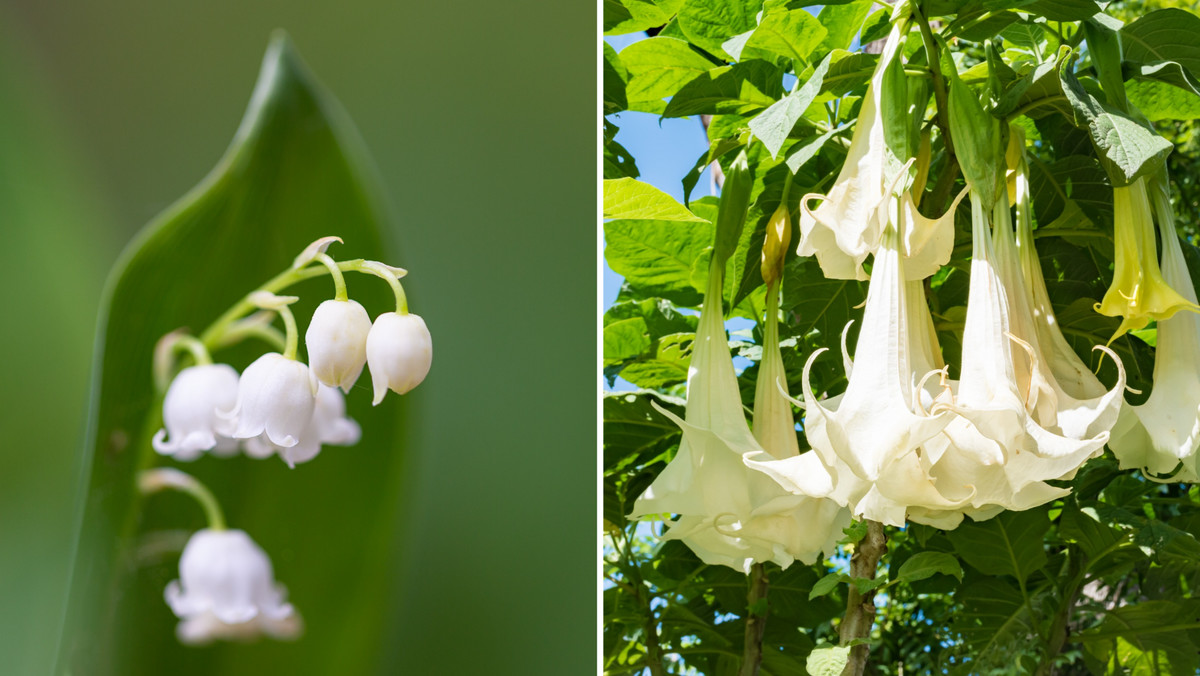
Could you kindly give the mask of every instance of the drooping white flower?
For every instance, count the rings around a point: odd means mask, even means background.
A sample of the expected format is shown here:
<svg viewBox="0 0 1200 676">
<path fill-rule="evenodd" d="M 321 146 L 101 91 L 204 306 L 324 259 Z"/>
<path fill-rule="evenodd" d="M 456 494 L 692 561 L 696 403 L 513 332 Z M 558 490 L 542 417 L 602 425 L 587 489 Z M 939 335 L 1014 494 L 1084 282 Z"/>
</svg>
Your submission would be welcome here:
<svg viewBox="0 0 1200 676">
<path fill-rule="evenodd" d="M 1126 405 L 1122 410 L 1109 443 L 1122 468 L 1140 468 L 1156 474 L 1166 474 L 1183 465 L 1175 480 L 1200 482 L 1200 455 L 1196 454 L 1200 446 L 1200 317 L 1190 312 L 1181 312 L 1157 322 L 1156 352 L 1152 392 L 1142 405 Z M 1162 243 L 1162 275 L 1164 282 L 1188 303 L 1197 303 L 1197 295 L 1179 244 L 1165 176 L 1159 175 L 1152 185 L 1154 215 L 1158 221 Z"/>
<path fill-rule="evenodd" d="M 713 265 L 692 350 L 687 389 L 686 421 L 660 409 L 684 431 L 677 454 L 633 506 L 632 518 L 676 514 L 663 538 L 681 540 L 705 562 L 746 571 L 756 562 L 773 561 L 785 567 L 797 559 L 812 564 L 823 552 L 830 552 L 847 517 L 837 504 L 823 498 L 832 488 L 831 479 L 812 453 L 789 458 L 791 451 L 782 435 L 776 437 L 766 430 L 780 427 L 763 425 L 764 438 L 781 440 L 768 454 L 747 426 L 724 328 L 721 303 L 722 269 Z M 802 495 L 786 490 L 768 475 L 747 465 L 776 458 L 773 453 L 810 465 L 811 472 L 799 472 L 808 493 Z"/>
<path fill-rule="evenodd" d="M 996 203 L 994 237 L 989 233 L 988 218 L 977 194 L 972 190 L 972 264 L 966 323 L 963 336 L 961 377 L 953 389 L 953 402 L 937 402 L 933 410 L 952 411 L 957 416 L 941 433 L 923 446 L 922 462 L 926 473 L 947 497 L 967 496 L 965 506 L 950 510 L 928 509 L 916 510 L 909 516 L 915 521 L 946 527 L 966 514 L 978 520 L 989 518 L 1004 510 L 1025 510 L 1065 495 L 1070 491 L 1049 486 L 1047 480 L 1070 479 L 1084 462 L 1100 453 L 1109 435 L 1107 429 L 1093 429 L 1091 424 L 1078 425 L 1079 438 L 1068 437 L 1057 423 L 1056 390 L 1048 380 L 1045 360 L 1027 339 L 1036 340 L 1031 315 L 1022 321 L 1028 328 L 1024 339 L 1014 334 L 1014 315 L 1029 314 L 1030 296 L 1021 277 L 1006 196 Z M 1106 418 L 1110 426 L 1112 416 L 1102 412 L 1096 419 Z M 1111 402 L 1110 392 L 1099 398 Z M 1096 408 L 1111 411 L 1106 405 L 1097 404 Z M 1014 343 L 1022 354 L 1014 356 Z"/>
<path fill-rule="evenodd" d="M 366 362 L 366 348 L 367 336 L 372 326 L 370 318 L 363 306 L 356 301 L 331 299 L 321 303 L 314 312 L 305 335 L 305 339 L 310 369 L 319 382 L 332 387 L 339 387 L 347 394 L 359 376 Z"/>
<path fill-rule="evenodd" d="M 373 405 L 381 402 L 389 388 L 398 394 L 405 394 L 421 383 L 430 370 L 432 358 L 432 340 L 424 320 L 417 314 L 382 313 L 377 317 L 368 334 L 366 344 L 366 357 L 374 389 Z"/>
<path fill-rule="evenodd" d="M 152 445 L 158 453 L 183 461 L 195 460 L 205 451 L 229 446 L 234 429 L 231 422 L 219 416 L 218 411 L 228 410 L 236 404 L 239 382 L 237 371 L 227 364 L 206 364 L 184 368 L 172 381 L 165 398 L 163 408 L 164 429 L 160 429 L 152 439 Z"/>
<path fill-rule="evenodd" d="M 305 364 L 277 353 L 266 353 L 246 368 L 240 379 L 236 403 L 232 410 L 218 414 L 236 421 L 236 428 L 231 436 L 237 439 L 249 439 L 264 433 L 271 443 L 286 448 L 297 445 L 313 414 L 317 384 Z"/>
<path fill-rule="evenodd" d="M 289 467 L 312 460 L 318 455 L 323 445 L 350 446 L 356 444 L 361 436 L 361 429 L 357 422 L 347 417 L 344 395 L 336 388 L 320 384 L 316 397 L 312 416 L 308 425 L 300 436 L 298 444 L 286 448 L 275 444 L 264 434 L 245 440 L 244 444 L 246 455 L 262 459 L 277 453 Z"/>
<path fill-rule="evenodd" d="M 286 589 L 275 582 L 271 561 L 263 550 L 242 530 L 203 530 L 196 532 L 189 540 L 180 559 L 180 577 L 167 585 L 164 598 L 181 621 L 177 628 L 178 639 L 187 644 L 203 644 L 218 639 L 248 639 L 263 634 L 282 639 L 296 638 L 301 630 L 300 618 L 292 605 L 286 602 Z"/>
</svg>

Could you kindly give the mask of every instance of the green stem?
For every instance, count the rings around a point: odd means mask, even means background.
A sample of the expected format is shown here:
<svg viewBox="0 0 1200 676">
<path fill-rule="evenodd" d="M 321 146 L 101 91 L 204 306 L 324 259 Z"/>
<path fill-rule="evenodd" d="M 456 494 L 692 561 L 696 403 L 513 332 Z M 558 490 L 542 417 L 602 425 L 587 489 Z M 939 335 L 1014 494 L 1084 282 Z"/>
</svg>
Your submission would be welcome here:
<svg viewBox="0 0 1200 676">
<path fill-rule="evenodd" d="M 283 354 L 284 357 L 292 360 L 296 359 L 298 348 L 298 329 L 294 315 L 288 306 L 284 305 L 275 310 L 281 317 L 285 325 L 285 346 Z"/>
<path fill-rule="evenodd" d="M 140 472 L 138 476 L 139 491 L 145 496 L 165 490 L 176 490 L 187 494 L 196 500 L 205 512 L 210 530 L 220 531 L 226 529 L 226 523 L 220 505 L 211 491 L 192 476 L 173 468 L 158 468 Z"/>
<path fill-rule="evenodd" d="M 747 599 L 748 605 L 744 634 L 744 648 L 741 665 L 738 676 L 757 676 L 761 667 L 763 637 L 767 620 L 766 608 L 759 608 L 767 596 L 769 582 L 762 563 L 755 563 L 751 568 L 749 580 L 750 586 Z"/>
<path fill-rule="evenodd" d="M 948 95 L 948 91 L 944 76 L 941 70 L 940 53 L 930 25 L 915 2 L 912 12 L 920 31 L 932 80 L 936 108 L 935 121 L 939 129 L 946 152 L 946 162 L 929 198 L 930 207 L 933 211 L 927 213 L 943 213 L 949 198 L 956 178 L 959 165 L 950 133 Z"/>
<path fill-rule="evenodd" d="M 329 272 L 335 286 L 335 300 L 342 301 L 348 301 L 348 295 L 343 274 L 335 260 L 325 253 L 319 253 L 315 255 L 314 259 L 324 265 Z"/>
<path fill-rule="evenodd" d="M 366 261 L 361 264 L 358 271 L 374 275 L 388 282 L 394 292 L 397 308 L 396 313 L 400 315 L 408 315 L 408 307 L 406 295 L 397 277 L 386 267 L 372 261 Z"/>
</svg>

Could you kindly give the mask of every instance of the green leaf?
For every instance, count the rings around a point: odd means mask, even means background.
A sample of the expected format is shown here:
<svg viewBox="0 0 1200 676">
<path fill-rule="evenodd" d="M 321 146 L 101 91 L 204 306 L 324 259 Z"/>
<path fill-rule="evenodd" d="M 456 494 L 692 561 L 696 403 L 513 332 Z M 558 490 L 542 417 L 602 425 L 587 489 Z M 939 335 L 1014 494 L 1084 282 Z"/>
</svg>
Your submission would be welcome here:
<svg viewBox="0 0 1200 676">
<path fill-rule="evenodd" d="M 805 9 L 797 9 L 784 12 L 777 12 L 766 15 L 744 44 L 740 58 L 769 58 L 776 56 L 807 64 L 811 52 L 826 38 L 827 32 L 815 16 Z"/>
<path fill-rule="evenodd" d="M 992 519 L 976 523 L 965 522 L 948 534 L 960 558 L 979 571 L 989 575 L 1010 575 L 1023 583 L 1031 573 L 1046 564 L 1046 556 L 1043 545 L 1043 538 L 1051 524 L 1044 509 L 1033 509 L 1021 512 L 1007 511 Z"/>
<path fill-rule="evenodd" d="M 753 134 L 762 141 L 774 159 L 795 125 L 819 93 L 825 75 L 831 61 L 827 56 L 816 68 L 807 81 L 794 92 L 775 103 L 751 120 L 750 127 Z"/>
<path fill-rule="evenodd" d="M 150 223 L 128 249 L 109 280 L 96 353 L 91 416 L 83 449 L 79 541 L 57 674 L 157 674 L 366 673 L 374 669 L 389 625 L 390 602 L 402 577 L 397 544 L 407 457 L 404 447 L 408 398 L 390 397 L 374 409 L 362 391 L 348 396 L 349 414 L 363 426 L 363 440 L 349 452 L 326 451 L 309 464 L 290 471 L 280 462 L 244 458 L 203 459 L 186 468 L 215 492 L 232 526 L 247 531 L 273 558 L 277 578 L 287 586 L 308 627 L 304 640 L 284 646 L 270 642 L 253 646 L 225 643 L 199 650 L 182 646 L 174 636 L 175 620 L 163 602 L 163 585 L 178 574 L 178 551 L 153 553 L 145 546 L 171 543 L 167 529 L 202 527 L 196 504 L 181 497 L 140 498 L 136 486 L 138 469 L 164 463 L 149 443 L 161 423 L 162 399 L 152 390 L 151 363 L 157 338 L 184 325 L 198 331 L 268 278 L 290 266 L 295 255 L 316 238 L 336 233 L 345 239 L 336 254 L 397 262 L 381 240 L 386 219 L 366 154 L 344 111 L 315 80 L 285 37 L 277 34 L 267 52 L 251 102 L 232 145 L 211 173 L 194 189 Z M 304 298 L 292 309 L 305 318 L 329 292 L 328 278 L 293 287 Z M 384 285 L 355 284 L 353 295 L 372 311 L 390 310 L 391 295 Z M 242 368 L 264 351 L 257 343 L 218 352 L 216 358 Z"/>
<path fill-rule="evenodd" d="M 631 462 L 635 462 L 638 455 L 657 455 L 665 445 L 677 438 L 681 432 L 675 424 L 651 405 L 651 401 L 679 415 L 683 415 L 684 401 L 665 397 L 655 392 L 640 391 L 619 393 L 604 396 L 602 404 L 604 457 L 605 473 L 621 469 Z"/>
<path fill-rule="evenodd" d="M 623 49 L 619 56 L 630 74 L 626 90 L 630 110 L 653 113 L 662 113 L 666 105 L 665 99 L 674 96 L 684 84 L 709 71 L 714 64 L 694 49 L 684 40 L 660 36 L 636 42 Z"/>
<path fill-rule="evenodd" d="M 963 570 L 957 559 L 952 555 L 942 552 L 925 551 L 917 553 L 907 560 L 900 568 L 898 575 L 898 579 L 907 583 L 915 582 L 929 578 L 936 574 L 943 574 L 953 576 L 961 581 L 963 577 Z"/>
<path fill-rule="evenodd" d="M 783 95 L 782 80 L 782 71 L 778 66 L 762 60 L 751 60 L 724 67 L 714 68 L 690 81 L 680 89 L 666 106 L 662 115 L 666 117 L 683 117 L 698 114 L 746 114 L 768 107 Z"/>
<path fill-rule="evenodd" d="M 690 362 L 690 347 L 695 335 L 693 333 L 665 335 L 659 342 L 657 350 L 653 358 L 637 361 L 630 364 L 621 370 L 621 376 L 631 383 L 643 388 L 659 388 L 685 382 Z"/>
<path fill-rule="evenodd" d="M 730 38 L 755 28 L 757 24 L 756 17 L 762 5 L 761 0 L 686 0 L 680 9 L 678 19 L 680 28 L 690 42 L 717 56 L 730 56 L 722 49 L 722 44 Z"/>
<path fill-rule="evenodd" d="M 785 165 L 795 174 L 811 159 L 817 155 L 832 136 L 847 130 L 848 126 L 844 125 L 829 130 L 803 144 L 797 144 L 787 157 Z"/>
<path fill-rule="evenodd" d="M 1139 79 L 1126 80 L 1124 87 L 1130 102 L 1152 122 L 1167 119 L 1190 120 L 1200 117 L 1200 83 L 1178 63 L 1168 61 L 1149 64 L 1126 64 L 1126 73 Z"/>
<path fill-rule="evenodd" d="M 700 221 L 615 220 L 604 223 L 606 248 L 604 252 L 605 258 L 613 271 L 625 277 L 626 283 L 638 289 L 646 295 L 667 298 L 682 305 L 697 305 L 701 297 L 691 283 L 692 265 L 712 243 L 715 230 L 711 223 Z"/>
<path fill-rule="evenodd" d="M 605 326 L 603 330 L 603 356 L 605 364 L 613 363 L 635 358 L 641 355 L 651 347 L 651 340 L 647 334 L 648 330 L 644 319 L 640 317 L 635 317 L 614 322 Z"/>
<path fill-rule="evenodd" d="M 805 666 L 811 676 L 840 676 L 848 663 L 851 650 L 851 646 L 822 645 L 814 649 L 807 658 Z"/>
<path fill-rule="evenodd" d="M 1040 25 L 1024 21 L 1011 24 L 999 33 L 1000 37 L 1018 47 L 1027 49 L 1036 54 L 1041 54 L 1041 46 L 1044 41 L 1044 31 Z"/>
<path fill-rule="evenodd" d="M 609 35 L 616 35 L 639 32 L 666 24 L 674 13 L 677 2 L 646 0 L 604 0 L 604 34 Z"/>
<path fill-rule="evenodd" d="M 1072 71 L 1072 59 L 1065 59 L 1059 69 L 1063 92 L 1074 110 L 1076 125 L 1087 129 L 1103 165 L 1115 187 L 1127 185 L 1140 177 L 1156 171 L 1173 148 L 1172 144 L 1152 130 L 1123 113 L 1100 102 L 1085 90 Z"/>
<path fill-rule="evenodd" d="M 1151 11 L 1123 27 L 1120 32 L 1124 59 L 1131 62 L 1146 63 L 1161 61 L 1173 61 L 1179 63 L 1195 77 L 1200 78 L 1200 18 L 1188 11 L 1176 7 Z"/>
<path fill-rule="evenodd" d="M 845 50 L 850 48 L 855 37 L 859 32 L 874 3 L 869 0 L 854 0 L 848 3 L 823 7 L 817 17 L 821 24 L 826 28 L 827 34 L 819 46 L 817 51 Z"/>
<path fill-rule="evenodd" d="M 831 64 L 823 82 L 822 93 L 828 92 L 838 96 L 842 96 L 859 87 L 867 84 L 873 74 L 878 62 L 878 55 L 859 52 L 852 52 L 836 49 L 829 54 Z"/>
<path fill-rule="evenodd" d="M 1097 223 L 1112 219 L 1112 189 L 1105 173 L 1097 161 L 1091 155 L 1071 155 L 1048 164 L 1036 160 L 1030 163 L 1031 193 L 1035 213 L 1039 227 L 1050 227 L 1052 223 L 1061 217 L 1071 202 L 1082 208 L 1081 214 Z M 1075 223 L 1071 227 L 1080 227 Z"/>
<path fill-rule="evenodd" d="M 817 581 L 812 587 L 808 597 L 811 600 L 828 594 L 849 578 L 843 573 L 829 573 Z"/>
<path fill-rule="evenodd" d="M 629 74 L 615 50 L 605 41 L 603 47 L 604 54 L 603 73 L 603 109 L 605 115 L 616 113 L 626 109 L 628 104 L 626 93 L 626 84 Z"/>
<path fill-rule="evenodd" d="M 1197 644 L 1196 619 L 1197 609 L 1195 602 L 1182 602 L 1154 600 L 1108 610 L 1099 626 L 1082 632 L 1080 636 L 1088 653 L 1100 663 L 1122 668 L 1120 672 L 1133 675 L 1186 674 L 1195 673 L 1200 667 L 1200 651 Z"/>
<path fill-rule="evenodd" d="M 1002 579 L 972 583 L 954 595 L 962 605 L 962 611 L 957 614 L 952 625 L 971 649 L 972 673 L 1011 673 L 1016 657 L 1028 650 L 1033 643 L 1035 634 L 1033 619 L 1020 591 Z"/>
<path fill-rule="evenodd" d="M 853 309 L 865 299 L 864 287 L 859 281 L 826 279 L 814 259 L 797 257 L 786 264 L 782 292 L 782 309 L 797 314 L 797 321 L 794 325 L 797 335 L 806 336 L 815 331 L 824 336 L 825 346 L 836 347 L 836 341 L 852 315 Z"/>
<path fill-rule="evenodd" d="M 1022 8 L 1024 10 L 1044 17 L 1053 21 L 1077 21 L 1089 18 L 1101 10 L 1094 0 L 1038 0 Z"/>
<path fill-rule="evenodd" d="M 650 184 L 627 178 L 604 181 L 604 196 L 603 217 L 613 219 L 669 221 L 674 222 L 708 223 L 708 221 L 695 215 L 668 195 Z"/>
<path fill-rule="evenodd" d="M 604 121 L 603 178 L 611 180 L 626 177 L 635 179 L 640 175 L 634 158 L 615 138 L 619 128 L 607 120 Z"/>
</svg>

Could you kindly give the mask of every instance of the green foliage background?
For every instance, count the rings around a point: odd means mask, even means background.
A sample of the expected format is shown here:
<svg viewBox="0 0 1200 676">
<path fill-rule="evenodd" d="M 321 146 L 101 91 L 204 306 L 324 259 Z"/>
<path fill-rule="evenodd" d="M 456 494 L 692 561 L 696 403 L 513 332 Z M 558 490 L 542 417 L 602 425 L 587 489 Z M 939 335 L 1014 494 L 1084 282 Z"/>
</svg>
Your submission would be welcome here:
<svg viewBox="0 0 1200 676">
<path fill-rule="evenodd" d="M 472 3 L 449 16 L 439 6 L 362 2 L 323 6 L 225 2 L 172 5 L 121 2 L 98 5 L 7 4 L 0 7 L 0 233 L 0 275 L 10 316 L 0 327 L 8 386 L 0 396 L 0 651 L 6 674 L 49 674 L 64 603 L 86 387 L 100 286 L 117 253 L 141 226 L 199 182 L 226 149 L 246 106 L 271 30 L 284 27 L 319 78 L 343 104 L 365 141 L 390 205 L 394 261 L 412 271 L 405 288 L 433 331 L 437 356 L 429 381 L 406 399 L 405 464 L 396 587 L 372 599 L 383 619 L 381 653 L 361 659 L 388 673 L 558 673 L 591 669 L 594 651 L 593 535 L 595 424 L 591 361 L 595 339 L 590 307 L 594 254 L 593 7 L 541 2 Z M 346 517 L 348 505 L 329 500 L 321 522 L 280 522 L 307 547 L 320 547 L 322 530 Z M 142 628 L 142 642 L 172 641 L 174 619 L 161 613 Z M 230 521 L 255 500 L 253 485 L 225 494 Z M 351 565 L 320 580 L 325 595 L 351 584 L 358 568 Z M 319 458 L 308 477 L 314 505 L 328 499 L 320 470 Z M 371 551 L 328 552 L 331 561 L 368 562 Z M 254 469 L 286 481 L 289 470 L 278 463 Z M 189 284 L 211 271 L 178 270 L 178 284 Z M 299 591 L 283 572 L 295 562 L 276 561 L 281 581 Z M 365 454 L 350 457 L 367 472 L 373 459 Z M 310 618 L 310 630 L 337 620 Z M 311 664 L 309 673 L 330 673 L 324 664 Z"/>
</svg>

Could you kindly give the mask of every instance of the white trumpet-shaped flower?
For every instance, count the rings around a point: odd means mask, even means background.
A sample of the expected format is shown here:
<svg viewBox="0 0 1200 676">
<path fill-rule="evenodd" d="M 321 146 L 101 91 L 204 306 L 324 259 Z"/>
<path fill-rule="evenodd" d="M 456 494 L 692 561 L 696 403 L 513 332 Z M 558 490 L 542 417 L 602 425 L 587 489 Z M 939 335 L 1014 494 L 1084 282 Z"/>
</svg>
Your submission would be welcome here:
<svg viewBox="0 0 1200 676">
<path fill-rule="evenodd" d="M 366 342 L 372 323 L 368 314 L 361 304 L 352 300 L 329 299 L 321 303 L 314 312 L 305 335 L 305 339 L 310 369 L 319 382 L 332 387 L 339 387 L 347 394 L 359 376 L 366 362 Z"/>
<path fill-rule="evenodd" d="M 424 320 L 417 314 L 382 313 L 377 317 L 368 334 L 366 344 L 366 357 L 372 380 L 374 392 L 373 404 L 379 404 L 390 389 L 398 394 L 405 394 L 421 383 L 429 372 L 432 360 L 432 339 Z"/>
<path fill-rule="evenodd" d="M 957 417 L 924 446 L 922 459 L 926 472 L 946 497 L 965 497 L 967 504 L 954 510 L 916 510 L 910 516 L 913 520 L 948 527 L 966 513 L 977 520 L 989 518 L 1006 509 L 1023 511 L 1069 493 L 1044 482 L 1051 479 L 1070 479 L 1084 462 L 1100 453 L 1108 437 L 1108 429 L 1092 430 L 1088 424 L 1075 432 L 1093 436 L 1067 437 L 1056 423 L 1055 387 L 1050 386 L 1045 361 L 1030 340 L 1037 340 L 1031 316 L 1019 323 L 1029 326 L 1027 335 L 1019 338 L 1014 331 L 1014 314 L 1029 313 L 1030 299 L 1022 278 L 1008 211 L 1008 198 L 997 201 L 994 239 L 988 232 L 988 218 L 976 193 L 972 192 L 972 221 L 973 253 L 966 323 L 963 336 L 961 373 L 952 402 L 937 402 L 933 410 L 952 411 Z M 1104 413 L 1111 421 L 1111 408 L 1099 407 Z M 1014 356 L 1014 344 L 1021 353 Z"/>
<path fill-rule="evenodd" d="M 203 644 L 219 639 L 251 639 L 263 634 L 282 639 L 296 638 L 302 629 L 299 616 L 291 604 L 286 602 L 286 590 L 275 582 L 271 561 L 263 550 L 241 530 L 204 530 L 197 531 L 189 540 L 180 559 L 180 577 L 166 586 L 165 600 L 181 621 L 177 628 L 178 639 L 187 644 Z"/>
<path fill-rule="evenodd" d="M 1152 391 L 1146 402 L 1140 405 L 1128 405 L 1122 410 L 1109 443 L 1122 468 L 1141 468 L 1160 475 L 1170 472 L 1183 465 L 1175 480 L 1195 482 L 1200 481 L 1200 390 L 1200 317 L 1190 312 L 1181 312 L 1157 322 L 1156 353 Z M 1178 240 L 1165 177 L 1159 175 L 1152 186 L 1154 214 L 1158 221 L 1162 243 L 1162 275 L 1164 282 L 1188 303 L 1196 304 L 1197 296 Z"/>
<path fill-rule="evenodd" d="M 197 458 L 205 451 L 236 446 L 236 442 L 230 438 L 234 431 L 233 423 L 219 416 L 218 412 L 233 407 L 237 399 L 239 379 L 236 370 L 225 364 L 205 364 L 185 368 L 175 377 L 167 391 L 163 406 L 164 429 L 160 429 L 152 439 L 152 445 L 158 453 L 171 456 L 178 460 L 189 461 Z"/>
<path fill-rule="evenodd" d="M 747 571 L 754 562 L 773 561 L 785 567 L 797 559 L 812 564 L 824 551 L 830 553 L 845 518 L 838 506 L 821 497 L 832 489 L 831 477 L 809 453 L 811 472 L 805 475 L 805 488 L 811 492 L 804 495 L 791 494 L 764 473 L 748 467 L 745 458 L 766 460 L 795 453 L 794 427 L 791 447 L 782 433 L 782 417 L 776 408 L 774 425 L 763 424 L 762 432 L 773 448 L 768 454 L 747 426 L 723 324 L 721 267 L 712 266 L 689 366 L 685 421 L 660 408 L 684 433 L 677 454 L 635 504 L 631 517 L 677 514 L 679 518 L 670 524 L 663 538 L 681 540 L 705 562 Z"/>
<path fill-rule="evenodd" d="M 312 415 L 308 425 L 300 436 L 298 444 L 286 448 L 275 444 L 264 434 L 246 440 L 244 444 L 246 455 L 257 458 L 267 458 L 276 453 L 290 467 L 310 461 L 318 455 L 323 445 L 350 446 L 356 444 L 361 436 L 361 429 L 357 422 L 346 416 L 345 398 L 337 388 L 320 385 L 316 397 Z"/>
<path fill-rule="evenodd" d="M 287 448 L 297 445 L 312 417 L 317 384 L 305 364 L 277 353 L 266 353 L 246 368 L 240 379 L 236 403 L 232 410 L 218 413 L 227 419 L 236 420 L 236 428 L 231 436 L 237 439 L 248 439 L 265 434 L 271 443 Z"/>
</svg>

